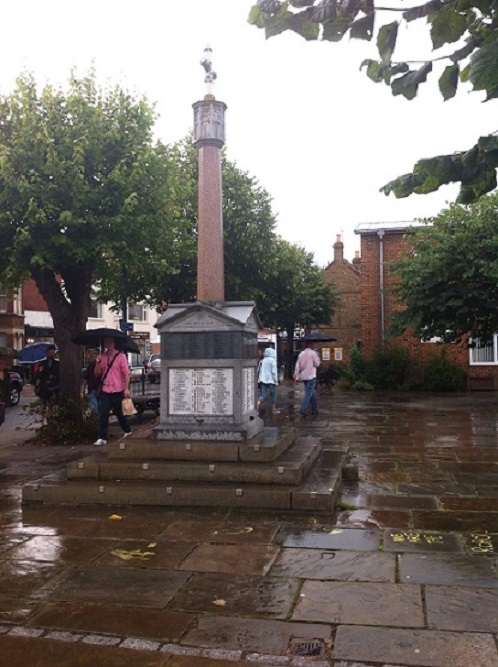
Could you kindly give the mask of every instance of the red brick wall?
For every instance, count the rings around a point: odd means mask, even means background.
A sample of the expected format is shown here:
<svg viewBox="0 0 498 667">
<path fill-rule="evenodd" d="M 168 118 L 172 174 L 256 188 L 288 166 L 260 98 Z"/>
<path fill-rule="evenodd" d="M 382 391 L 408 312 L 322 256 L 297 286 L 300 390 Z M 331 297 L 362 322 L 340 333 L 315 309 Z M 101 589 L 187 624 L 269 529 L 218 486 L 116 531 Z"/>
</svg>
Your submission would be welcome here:
<svg viewBox="0 0 498 667">
<path fill-rule="evenodd" d="M 340 298 L 340 302 L 336 308 L 329 325 L 320 328 L 320 330 L 338 339 L 330 345 L 336 348 L 343 348 L 343 363 L 347 363 L 349 356 L 349 351 L 356 346 L 361 337 L 361 273 L 352 263 L 342 258 L 342 254 L 335 258 L 324 270 L 324 281 L 333 285 Z"/>
<path fill-rule="evenodd" d="M 361 287 L 361 335 L 364 352 L 367 356 L 382 343 L 381 320 L 380 265 L 380 239 L 376 232 L 361 235 L 362 278 Z M 469 366 L 469 352 L 465 345 L 455 344 L 423 343 L 406 331 L 404 335 L 390 340 L 401 344 L 408 349 L 413 360 L 420 366 L 432 355 L 444 349 L 451 360 L 460 364 L 468 372 L 469 388 L 482 389 L 498 388 L 498 366 Z M 388 328 L 393 311 L 399 306 L 393 293 L 394 279 L 389 273 L 388 263 L 401 257 L 408 248 L 403 233 L 386 230 L 383 241 L 384 277 L 384 310 L 385 322 L 384 331 Z"/>
<path fill-rule="evenodd" d="M 49 312 L 48 305 L 38 290 L 38 289 L 34 280 L 29 278 L 23 287 L 23 294 L 24 310 L 33 310 L 45 312 Z"/>
</svg>

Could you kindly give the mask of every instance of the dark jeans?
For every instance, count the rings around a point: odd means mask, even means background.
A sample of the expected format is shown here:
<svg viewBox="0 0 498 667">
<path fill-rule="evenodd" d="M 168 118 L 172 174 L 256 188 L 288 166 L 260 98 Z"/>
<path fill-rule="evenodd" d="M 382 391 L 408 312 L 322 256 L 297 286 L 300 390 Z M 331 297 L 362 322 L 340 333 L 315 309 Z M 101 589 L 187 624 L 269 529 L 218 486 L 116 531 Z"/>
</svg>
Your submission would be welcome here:
<svg viewBox="0 0 498 667">
<path fill-rule="evenodd" d="M 99 410 L 99 438 L 105 440 L 108 438 L 108 423 L 111 409 L 117 418 L 122 430 L 126 433 L 131 431 L 127 418 L 122 412 L 122 400 L 124 396 L 124 392 L 110 393 L 102 392 L 100 397 Z"/>
</svg>

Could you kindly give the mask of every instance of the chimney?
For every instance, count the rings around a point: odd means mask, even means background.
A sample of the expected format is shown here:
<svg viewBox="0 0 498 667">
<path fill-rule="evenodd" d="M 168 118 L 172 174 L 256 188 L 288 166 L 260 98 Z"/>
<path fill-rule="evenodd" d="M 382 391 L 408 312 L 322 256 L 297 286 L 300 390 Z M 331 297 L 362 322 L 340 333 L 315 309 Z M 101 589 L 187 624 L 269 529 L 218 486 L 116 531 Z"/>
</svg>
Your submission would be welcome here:
<svg viewBox="0 0 498 667">
<path fill-rule="evenodd" d="M 361 267 L 361 262 L 360 253 L 359 251 L 355 251 L 355 255 L 352 261 L 353 266 L 359 271 Z"/>
<path fill-rule="evenodd" d="M 333 247 L 334 251 L 334 262 L 338 262 L 338 263 L 343 261 L 343 254 L 344 246 L 341 240 L 341 235 L 337 235 L 336 237 L 336 241 Z"/>
</svg>

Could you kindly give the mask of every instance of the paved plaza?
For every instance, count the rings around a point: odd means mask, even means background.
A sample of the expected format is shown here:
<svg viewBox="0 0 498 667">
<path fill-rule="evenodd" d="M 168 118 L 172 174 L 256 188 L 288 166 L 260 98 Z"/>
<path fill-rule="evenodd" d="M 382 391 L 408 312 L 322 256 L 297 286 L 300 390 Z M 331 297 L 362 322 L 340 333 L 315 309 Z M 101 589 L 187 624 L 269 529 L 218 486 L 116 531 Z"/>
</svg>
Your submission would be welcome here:
<svg viewBox="0 0 498 667">
<path fill-rule="evenodd" d="M 326 464 L 315 475 L 327 476 L 326 453 L 346 448 L 359 466 L 360 481 L 345 483 L 334 515 L 233 509 L 21 506 L 22 485 L 92 453 L 90 443 L 72 447 L 44 447 L 32 439 L 37 431 L 32 418 L 11 414 L 0 430 L 0 662 L 10 667 L 85 666 L 95 665 L 147 667 L 315 666 L 322 667 L 498 667 L 498 396 L 492 392 L 451 396 L 402 394 L 388 395 L 323 391 L 319 396 L 319 415 L 302 419 L 298 412 L 302 389 L 289 383 L 279 387 L 277 416 L 264 415 L 266 425 L 290 427 L 322 438 Z"/>
</svg>

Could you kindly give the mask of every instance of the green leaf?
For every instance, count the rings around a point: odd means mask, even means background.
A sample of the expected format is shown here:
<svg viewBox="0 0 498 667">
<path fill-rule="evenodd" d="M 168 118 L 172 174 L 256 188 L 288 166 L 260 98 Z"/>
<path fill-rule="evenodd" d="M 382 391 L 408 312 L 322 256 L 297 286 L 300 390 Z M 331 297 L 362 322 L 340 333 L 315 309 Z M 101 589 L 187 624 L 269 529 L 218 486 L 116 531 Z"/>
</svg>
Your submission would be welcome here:
<svg viewBox="0 0 498 667">
<path fill-rule="evenodd" d="M 377 83 L 384 81 L 384 66 L 378 61 L 367 59 L 362 62 L 360 69 L 362 69 L 365 65 L 367 68 L 367 76 L 372 80 Z"/>
<path fill-rule="evenodd" d="M 406 74 L 393 80 L 391 86 L 393 95 L 403 95 L 406 99 L 411 100 L 417 95 L 419 85 L 426 81 L 428 73 L 432 72 L 432 63 L 428 62 L 418 70 L 410 71 Z"/>
<path fill-rule="evenodd" d="M 433 48 L 437 49 L 447 43 L 452 43 L 459 40 L 461 36 L 465 33 L 467 26 L 466 17 L 448 6 L 446 6 L 429 16 L 429 20 L 431 23 L 431 31 L 430 31 Z"/>
<path fill-rule="evenodd" d="M 292 17 L 288 19 L 288 29 L 292 30 L 307 40 L 317 40 L 319 36 L 319 26 L 315 23 L 309 20 L 305 20 L 303 15 L 292 15 Z"/>
<path fill-rule="evenodd" d="M 355 21 L 351 24 L 350 31 L 350 38 L 356 38 L 366 40 L 371 40 L 373 36 L 375 14 L 371 13 Z"/>
<path fill-rule="evenodd" d="M 484 136 L 479 138 L 478 142 L 478 146 L 480 150 L 485 151 L 493 151 L 498 150 L 498 137 L 495 133 L 495 135 Z"/>
<path fill-rule="evenodd" d="M 377 47 L 382 61 L 384 65 L 389 65 L 396 45 L 397 35 L 399 26 L 398 21 L 385 25 L 380 28 L 377 39 Z"/>
<path fill-rule="evenodd" d="M 406 174 L 397 178 L 380 188 L 380 191 L 387 195 L 393 192 L 396 198 L 404 198 L 412 194 L 416 188 L 424 182 L 425 176 L 419 173 L 409 173 L 411 174 Z"/>
<path fill-rule="evenodd" d="M 322 0 L 319 4 L 307 10 L 308 14 L 307 15 L 310 20 L 316 23 L 324 23 L 328 21 L 332 21 L 336 19 L 337 15 L 336 3 L 335 0 Z"/>
<path fill-rule="evenodd" d="M 268 14 L 260 10 L 258 6 L 256 5 L 251 8 L 250 13 L 248 18 L 248 22 L 250 25 L 254 25 L 259 28 L 264 28 L 269 18 Z"/>
<path fill-rule="evenodd" d="M 475 90 L 485 90 L 487 94 L 486 101 L 498 97 L 498 39 L 495 38 L 495 41 L 483 46 L 472 55 L 468 68 L 468 78 L 471 82 Z"/>
<path fill-rule="evenodd" d="M 439 89 L 445 101 L 454 97 L 457 91 L 459 72 L 459 66 L 455 64 L 446 67 L 439 80 Z"/>
<path fill-rule="evenodd" d="M 331 41 L 335 42 L 340 41 L 351 25 L 351 21 L 347 18 L 338 17 L 333 21 L 329 21 L 324 24 L 323 27 L 322 39 L 326 41 Z"/>
<path fill-rule="evenodd" d="M 413 7 L 405 11 L 402 15 L 404 19 L 408 22 L 421 18 L 439 10 L 444 4 L 440 0 L 432 0 L 422 5 Z"/>
<path fill-rule="evenodd" d="M 459 49 L 449 56 L 450 60 L 455 63 L 469 56 L 478 46 L 477 42 L 473 36 L 470 36 L 467 41 L 466 45 L 460 49 Z"/>
</svg>

